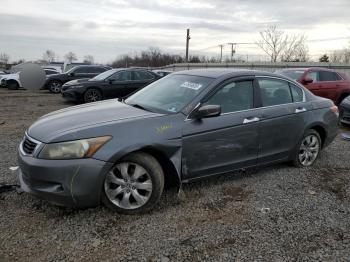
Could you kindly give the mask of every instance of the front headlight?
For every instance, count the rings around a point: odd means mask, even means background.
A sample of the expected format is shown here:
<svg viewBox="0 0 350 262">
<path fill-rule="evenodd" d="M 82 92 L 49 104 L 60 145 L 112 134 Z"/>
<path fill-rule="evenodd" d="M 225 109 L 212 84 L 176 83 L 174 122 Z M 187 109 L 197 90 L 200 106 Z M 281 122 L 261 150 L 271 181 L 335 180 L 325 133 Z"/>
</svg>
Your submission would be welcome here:
<svg viewBox="0 0 350 262">
<path fill-rule="evenodd" d="M 99 148 L 112 138 L 111 136 L 102 136 L 104 137 L 99 137 L 72 141 L 56 143 L 46 144 L 43 149 L 39 154 L 38 158 L 45 159 L 72 159 L 87 158 L 92 157 L 94 153 L 96 153 Z"/>
</svg>

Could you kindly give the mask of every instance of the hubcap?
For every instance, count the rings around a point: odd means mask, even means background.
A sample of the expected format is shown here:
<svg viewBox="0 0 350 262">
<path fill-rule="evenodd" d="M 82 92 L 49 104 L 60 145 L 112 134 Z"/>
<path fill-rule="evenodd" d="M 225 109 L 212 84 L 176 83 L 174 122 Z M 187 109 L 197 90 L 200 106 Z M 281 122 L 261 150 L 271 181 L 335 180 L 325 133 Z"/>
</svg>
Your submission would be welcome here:
<svg viewBox="0 0 350 262">
<path fill-rule="evenodd" d="M 107 174 L 104 185 L 104 189 L 107 197 L 113 204 L 121 208 L 126 209 L 135 209 L 140 207 L 147 203 L 151 195 L 152 191 L 152 181 L 150 176 L 146 170 L 141 166 L 137 164 L 128 162 L 122 162 L 116 166 Z"/>
<path fill-rule="evenodd" d="M 86 100 L 89 102 L 93 102 L 98 101 L 100 100 L 100 96 L 98 92 L 94 90 L 89 90 L 86 95 Z"/>
<path fill-rule="evenodd" d="M 313 164 L 318 155 L 320 147 L 320 144 L 318 138 L 314 135 L 307 135 L 303 140 L 300 147 L 299 154 L 299 159 L 300 163 L 304 166 L 309 166 Z"/>
<path fill-rule="evenodd" d="M 61 83 L 55 81 L 51 83 L 51 90 L 55 93 L 59 93 L 61 89 Z"/>
</svg>

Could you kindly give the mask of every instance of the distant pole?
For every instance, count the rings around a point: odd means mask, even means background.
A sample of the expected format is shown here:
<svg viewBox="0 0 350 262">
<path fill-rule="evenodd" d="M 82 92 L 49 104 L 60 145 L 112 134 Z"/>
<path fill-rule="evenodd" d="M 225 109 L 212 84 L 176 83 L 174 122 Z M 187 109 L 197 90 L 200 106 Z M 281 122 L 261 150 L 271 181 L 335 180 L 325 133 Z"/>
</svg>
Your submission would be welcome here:
<svg viewBox="0 0 350 262">
<path fill-rule="evenodd" d="M 233 57 L 235 53 L 235 48 L 233 47 L 236 47 L 236 43 L 229 43 L 227 44 L 231 45 L 231 62 L 233 62 Z"/>
<path fill-rule="evenodd" d="M 189 59 L 189 47 L 190 33 L 190 29 L 187 29 L 186 44 L 186 62 L 190 61 L 189 60 L 188 57 Z"/>
<path fill-rule="evenodd" d="M 225 45 L 219 45 L 220 49 L 220 63 L 222 63 L 223 51 L 223 46 Z"/>
</svg>

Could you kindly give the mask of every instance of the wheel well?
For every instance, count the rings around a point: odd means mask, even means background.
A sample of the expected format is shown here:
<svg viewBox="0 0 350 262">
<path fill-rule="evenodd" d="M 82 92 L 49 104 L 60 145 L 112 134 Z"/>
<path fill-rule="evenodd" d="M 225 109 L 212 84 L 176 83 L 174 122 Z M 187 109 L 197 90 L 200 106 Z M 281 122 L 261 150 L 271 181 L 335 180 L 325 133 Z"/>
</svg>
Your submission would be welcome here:
<svg viewBox="0 0 350 262">
<path fill-rule="evenodd" d="M 19 86 L 19 82 L 17 80 L 13 79 L 8 79 L 10 80 L 6 80 L 6 83 L 12 83 L 10 82 L 15 83 Z"/>
<path fill-rule="evenodd" d="M 321 142 L 322 146 L 323 146 L 327 136 L 326 130 L 321 126 L 314 126 L 309 129 L 311 129 L 316 130 L 314 131 L 318 132 L 319 135 L 321 139 Z"/>
<path fill-rule="evenodd" d="M 343 99 L 350 95 L 349 93 L 342 93 L 338 99 L 337 101 L 337 105 L 339 105 L 342 101 Z"/>
<path fill-rule="evenodd" d="M 59 82 L 63 84 L 63 81 L 62 81 L 58 79 L 52 79 L 48 82 L 50 83 L 54 81 Z"/>
<path fill-rule="evenodd" d="M 158 150 L 154 148 L 150 147 L 148 147 L 129 153 L 141 152 L 146 153 L 154 157 L 158 161 L 162 168 L 164 173 L 165 187 L 167 188 L 179 186 L 180 182 L 175 166 L 173 164 L 165 154 Z"/>
</svg>

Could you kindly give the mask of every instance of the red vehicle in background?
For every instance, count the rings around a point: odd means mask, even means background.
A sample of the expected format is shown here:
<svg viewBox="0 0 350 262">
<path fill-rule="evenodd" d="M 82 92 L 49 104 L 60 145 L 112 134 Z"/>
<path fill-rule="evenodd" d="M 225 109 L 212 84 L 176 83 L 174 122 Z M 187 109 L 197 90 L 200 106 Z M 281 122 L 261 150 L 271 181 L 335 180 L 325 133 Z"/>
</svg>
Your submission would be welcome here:
<svg viewBox="0 0 350 262">
<path fill-rule="evenodd" d="M 344 98 L 350 95 L 350 81 L 346 74 L 338 72 L 333 70 L 322 68 L 294 68 L 292 69 L 286 69 L 275 71 L 278 73 L 288 77 L 302 84 L 313 93 L 318 96 L 324 97 L 333 100 L 336 105 L 339 105 Z"/>
</svg>

